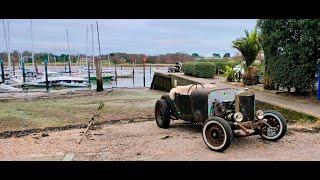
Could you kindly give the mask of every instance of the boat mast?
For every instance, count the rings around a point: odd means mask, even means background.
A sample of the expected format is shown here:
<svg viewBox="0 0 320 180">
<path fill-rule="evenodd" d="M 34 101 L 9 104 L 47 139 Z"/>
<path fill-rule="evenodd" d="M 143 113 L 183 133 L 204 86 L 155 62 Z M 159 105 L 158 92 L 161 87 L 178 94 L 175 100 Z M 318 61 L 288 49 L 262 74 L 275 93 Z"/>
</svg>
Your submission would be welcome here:
<svg viewBox="0 0 320 180">
<path fill-rule="evenodd" d="M 34 52 L 33 36 L 33 28 L 32 19 L 30 20 L 31 30 L 31 38 L 32 52 L 32 66 L 36 69 L 35 65 Z"/>
<path fill-rule="evenodd" d="M 7 21 L 7 38 L 8 42 L 7 40 L 8 46 L 8 52 L 9 50 L 8 57 L 8 62 L 10 65 L 9 67 L 11 67 L 11 54 L 10 51 L 11 51 L 10 48 L 10 33 L 9 29 L 10 25 L 9 26 L 9 21 Z M 12 73 L 11 70 L 11 68 L 10 69 L 10 75 Z M 14 68 L 15 67 L 12 67 L 12 71 Z"/>
<path fill-rule="evenodd" d="M 69 60 L 69 72 L 71 76 L 71 61 L 70 48 L 69 40 L 68 29 L 66 29 L 67 37 L 68 48 L 68 52 L 69 56 L 68 54 Z"/>
<path fill-rule="evenodd" d="M 5 42 L 7 51 L 8 63 L 9 71 L 11 76 L 11 67 L 10 69 L 11 65 L 11 62 L 9 49 L 8 44 L 7 31 L 5 25 L 4 19 L 3 18 L 2 25 L 3 23 L 3 27 Z"/>
<path fill-rule="evenodd" d="M 91 56 L 92 58 L 92 66 L 93 68 L 94 60 L 94 45 L 93 32 L 93 26 L 91 23 L 91 34 L 92 48 Z"/>
<path fill-rule="evenodd" d="M 99 56 L 101 56 L 101 51 L 100 44 L 100 40 L 99 31 L 98 22 L 96 22 L 97 31 L 98 43 L 99 47 L 98 45 L 99 49 Z"/>
<path fill-rule="evenodd" d="M 88 56 L 87 55 L 88 51 L 87 53 L 88 49 L 88 24 L 86 27 L 86 46 L 85 53 L 85 57 L 86 63 L 88 60 Z M 89 65 L 88 62 L 87 64 Z"/>
</svg>

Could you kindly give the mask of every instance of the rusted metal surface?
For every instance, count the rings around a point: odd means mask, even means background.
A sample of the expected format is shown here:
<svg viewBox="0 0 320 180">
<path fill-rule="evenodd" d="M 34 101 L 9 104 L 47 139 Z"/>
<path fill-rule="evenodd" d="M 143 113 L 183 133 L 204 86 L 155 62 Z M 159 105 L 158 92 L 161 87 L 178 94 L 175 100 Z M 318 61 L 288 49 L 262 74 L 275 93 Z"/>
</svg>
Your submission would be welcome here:
<svg viewBox="0 0 320 180">
<path fill-rule="evenodd" d="M 191 107 L 192 113 L 194 117 L 194 121 L 198 123 L 204 123 L 208 118 L 208 96 L 209 90 L 204 90 L 200 88 L 199 90 L 196 90 L 192 92 L 190 96 L 191 102 Z"/>
<path fill-rule="evenodd" d="M 235 111 L 237 112 L 241 112 L 242 113 L 244 118 L 243 121 L 250 121 L 254 120 L 255 108 L 255 96 L 253 93 L 249 92 L 245 91 L 247 92 L 240 93 L 236 95 Z"/>
</svg>

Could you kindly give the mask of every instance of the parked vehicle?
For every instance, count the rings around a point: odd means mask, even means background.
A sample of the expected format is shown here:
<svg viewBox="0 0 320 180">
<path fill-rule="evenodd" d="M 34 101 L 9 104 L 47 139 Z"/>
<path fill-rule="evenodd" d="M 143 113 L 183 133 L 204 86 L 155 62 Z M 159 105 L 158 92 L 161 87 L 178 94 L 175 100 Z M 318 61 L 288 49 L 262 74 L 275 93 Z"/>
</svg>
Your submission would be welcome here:
<svg viewBox="0 0 320 180">
<path fill-rule="evenodd" d="M 173 67 L 169 67 L 168 70 L 169 73 L 174 73 L 181 72 L 182 64 L 181 62 L 176 62 L 176 65 Z"/>
<path fill-rule="evenodd" d="M 155 107 L 155 117 L 158 128 L 169 128 L 171 120 L 181 119 L 202 125 L 202 136 L 205 143 L 212 150 L 221 152 L 228 148 L 232 141 L 233 137 L 242 137 L 259 134 L 264 139 L 274 141 L 281 139 L 287 133 L 287 125 L 285 117 L 279 112 L 272 110 L 259 110 L 255 111 L 255 95 L 249 91 L 234 89 L 216 89 L 210 84 L 199 84 L 197 85 L 179 86 L 171 90 L 169 94 L 163 95 L 160 100 L 157 101 Z"/>
</svg>

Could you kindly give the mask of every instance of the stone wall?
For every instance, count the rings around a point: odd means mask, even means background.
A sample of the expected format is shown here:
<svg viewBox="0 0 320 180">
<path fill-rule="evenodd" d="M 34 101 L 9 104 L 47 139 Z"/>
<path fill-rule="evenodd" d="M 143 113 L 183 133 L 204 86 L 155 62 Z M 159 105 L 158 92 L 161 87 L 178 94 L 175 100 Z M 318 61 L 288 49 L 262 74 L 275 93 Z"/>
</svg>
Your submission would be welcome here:
<svg viewBox="0 0 320 180">
<path fill-rule="evenodd" d="M 165 91 L 169 92 L 173 87 L 186 85 L 193 84 L 197 84 L 197 83 L 191 80 L 190 80 L 173 75 L 175 74 L 165 73 L 155 72 L 154 74 L 153 81 L 152 81 L 150 89 L 157 90 Z"/>
</svg>

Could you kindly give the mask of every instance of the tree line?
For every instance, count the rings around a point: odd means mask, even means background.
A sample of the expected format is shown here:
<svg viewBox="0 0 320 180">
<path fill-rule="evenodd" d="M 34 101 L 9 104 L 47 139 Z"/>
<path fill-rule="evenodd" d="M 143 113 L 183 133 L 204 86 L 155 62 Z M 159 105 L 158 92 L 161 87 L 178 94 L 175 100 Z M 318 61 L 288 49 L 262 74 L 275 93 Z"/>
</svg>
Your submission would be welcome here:
<svg viewBox="0 0 320 180">
<path fill-rule="evenodd" d="M 129 53 L 115 52 L 117 53 L 103 54 L 99 57 L 103 60 L 106 60 L 110 59 L 110 62 L 114 64 L 131 63 L 141 64 L 144 56 L 146 56 L 148 63 L 155 64 L 173 64 L 179 61 L 181 62 L 194 61 L 198 58 L 204 58 L 197 53 L 193 53 L 190 55 L 186 53 L 176 52 L 178 53 L 171 53 L 156 55 L 151 55 L 139 54 Z M 20 54 L 16 49 L 11 54 L 11 59 L 14 63 L 18 63 L 20 57 L 23 57 L 25 61 L 30 62 L 32 61 L 31 55 L 33 54 L 29 51 L 25 51 Z M 49 57 L 50 61 L 53 60 L 63 63 L 68 60 L 68 54 L 57 54 L 49 53 Z M 43 62 L 44 60 L 48 58 L 48 53 L 35 53 L 34 56 L 36 62 L 39 63 Z M 221 54 L 213 53 L 213 59 L 226 58 L 233 58 L 238 59 L 240 55 L 236 55 L 233 57 L 231 57 L 230 53 L 225 53 L 221 58 L 220 55 Z M 78 62 L 79 58 L 83 60 L 87 56 L 84 54 L 76 54 L 78 55 L 71 54 L 71 62 L 73 63 Z M 5 52 L 0 53 L 0 58 L 7 62 L 7 53 Z M 91 58 L 89 54 L 87 58 Z"/>
<path fill-rule="evenodd" d="M 100 56 L 100 59 L 105 60 L 110 59 L 111 63 L 117 64 L 124 63 L 132 63 L 141 64 L 144 56 L 146 56 L 148 63 L 154 63 L 152 64 L 159 63 L 173 64 L 179 61 L 183 62 L 190 61 L 194 61 L 196 57 L 185 53 L 170 53 L 158 55 L 135 54 L 116 52 L 117 53 L 104 54 Z M 59 55 L 51 53 L 34 53 L 34 58 L 37 63 L 41 63 L 46 59 L 48 59 L 48 54 L 49 54 L 49 61 L 63 62 L 68 61 L 68 54 L 59 54 Z M 15 50 L 11 54 L 10 52 L 12 62 L 17 63 L 19 62 L 20 57 L 23 57 L 26 62 L 32 62 L 32 53 L 29 51 L 24 51 L 22 54 Z M 84 60 L 86 56 L 85 54 L 81 54 L 75 55 L 74 54 L 70 56 L 71 58 L 71 62 L 74 63 L 78 61 L 79 59 Z M 6 64 L 7 61 L 7 52 L 0 52 L 0 59 L 3 59 Z M 89 54 L 87 58 L 92 58 Z"/>
</svg>

